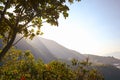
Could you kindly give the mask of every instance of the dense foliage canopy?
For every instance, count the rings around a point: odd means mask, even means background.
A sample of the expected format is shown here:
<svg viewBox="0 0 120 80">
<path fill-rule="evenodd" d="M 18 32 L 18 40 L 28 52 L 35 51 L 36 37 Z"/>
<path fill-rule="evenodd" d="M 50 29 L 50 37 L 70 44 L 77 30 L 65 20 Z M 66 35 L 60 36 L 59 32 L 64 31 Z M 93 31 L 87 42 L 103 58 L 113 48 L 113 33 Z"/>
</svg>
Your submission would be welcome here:
<svg viewBox="0 0 120 80">
<path fill-rule="evenodd" d="M 0 0 L 0 39 L 1 37 L 4 43 L 4 46 L 0 54 L 0 61 L 2 57 L 3 57 L 13 44 L 17 34 L 22 34 L 23 37 L 29 37 L 31 39 L 36 35 L 42 34 L 41 30 L 40 29 L 42 25 L 43 22 L 46 22 L 52 25 L 58 26 L 58 19 L 60 16 L 61 13 L 65 18 L 68 17 L 68 13 L 69 7 L 66 5 L 70 3 L 71 4 L 75 2 L 73 1 L 81 1 L 79 0 Z M 36 28 L 37 28 L 37 31 L 33 30 Z"/>
<path fill-rule="evenodd" d="M 102 76 L 99 72 L 92 68 L 88 68 L 90 67 L 90 64 L 88 60 L 81 62 L 75 59 L 73 59 L 69 65 L 63 62 L 59 61 L 53 61 L 46 64 L 41 60 L 35 60 L 33 56 L 30 52 L 31 51 L 25 51 L 17 50 L 13 48 L 12 48 L 4 58 L 2 64 L 0 66 L 0 80 L 104 80 Z"/>
</svg>

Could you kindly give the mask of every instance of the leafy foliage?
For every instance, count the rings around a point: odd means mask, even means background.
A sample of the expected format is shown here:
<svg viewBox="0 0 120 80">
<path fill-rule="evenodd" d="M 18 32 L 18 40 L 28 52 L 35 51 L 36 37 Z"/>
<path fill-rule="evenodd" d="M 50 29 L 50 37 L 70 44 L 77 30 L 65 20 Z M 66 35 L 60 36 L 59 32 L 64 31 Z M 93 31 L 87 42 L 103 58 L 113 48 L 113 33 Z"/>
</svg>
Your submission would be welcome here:
<svg viewBox="0 0 120 80">
<path fill-rule="evenodd" d="M 62 16 L 66 17 L 64 18 L 68 17 L 68 12 L 67 12 L 69 9 L 67 5 L 65 4 L 67 1 L 67 0 L 34 0 L 36 1 L 30 0 L 1 0 L 0 3 L 0 25 L 1 23 L 0 28 L 0 35 L 1 35 L 5 37 L 6 37 L 5 33 L 7 33 L 9 36 L 10 37 L 6 39 L 10 40 L 9 39 L 12 35 L 15 30 L 16 32 L 17 33 L 24 34 L 25 37 L 32 36 L 36 35 L 35 34 L 33 30 L 36 26 L 38 28 L 38 32 L 36 32 L 40 34 L 40 31 L 39 31 L 42 25 L 42 21 L 44 20 L 46 22 L 51 24 L 52 25 L 58 25 L 58 20 L 60 13 L 64 15 Z M 75 1 L 73 0 L 68 0 L 69 1 L 68 2 L 72 3 Z M 30 27 L 33 29 L 28 29 L 28 27 Z M 29 24 L 31 21 L 31 25 Z M 78 1 L 80 0 L 75 0 Z"/>
<path fill-rule="evenodd" d="M 31 51 L 23 51 L 17 50 L 13 48 L 12 48 L 6 55 L 3 60 L 0 67 L 0 80 L 103 80 L 103 79 L 100 73 L 99 73 L 95 70 L 94 69 L 90 69 L 87 67 L 86 67 L 88 63 L 86 61 L 81 63 L 82 62 L 80 62 L 76 60 L 76 65 L 69 65 L 65 63 L 58 61 L 53 61 L 49 63 L 45 64 L 45 63 L 41 61 L 43 60 L 35 60 L 33 56 L 30 52 Z M 73 63 L 75 61 L 74 59 Z M 84 65 L 82 64 L 85 63 Z"/>
<path fill-rule="evenodd" d="M 101 72 L 99 72 L 93 68 L 92 69 L 91 64 L 93 63 L 89 62 L 89 58 L 85 59 L 87 60 L 82 61 L 82 62 L 75 59 L 72 60 L 72 64 L 74 69 L 74 71 L 76 75 L 77 80 L 104 80 L 103 76 L 99 73 Z"/>
<path fill-rule="evenodd" d="M 71 3 L 71 4 L 75 1 L 81 1 L 79 0 L 0 0 L 0 38 L 2 37 L 5 46 L 1 52 L 0 56 L 0 60 L 6 53 L 10 48 L 12 46 L 17 34 L 21 34 L 24 36 L 22 37 L 27 37 L 31 39 L 33 39 L 34 36 L 38 35 L 43 34 L 40 29 L 41 29 L 43 21 L 44 22 L 46 22 L 52 25 L 58 26 L 58 19 L 61 13 L 65 18 L 69 16 L 68 15 L 69 7 L 68 8 L 67 3 Z M 34 30 L 37 29 L 37 31 Z"/>
</svg>

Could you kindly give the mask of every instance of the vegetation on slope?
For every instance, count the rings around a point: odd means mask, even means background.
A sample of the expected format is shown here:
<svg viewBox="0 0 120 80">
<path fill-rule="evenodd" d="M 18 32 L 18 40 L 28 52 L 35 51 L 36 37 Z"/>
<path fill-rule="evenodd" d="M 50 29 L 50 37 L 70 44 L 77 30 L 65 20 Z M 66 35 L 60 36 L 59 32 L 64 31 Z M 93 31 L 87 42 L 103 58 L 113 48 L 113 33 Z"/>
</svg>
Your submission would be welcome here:
<svg viewBox="0 0 120 80">
<path fill-rule="evenodd" d="M 95 70 L 93 69 L 89 69 L 88 66 L 90 66 L 88 60 L 81 62 L 77 61 L 79 60 L 73 59 L 71 62 L 72 66 L 62 62 L 58 61 L 53 61 L 49 63 L 45 64 L 42 60 L 38 60 L 36 61 L 33 56 L 29 51 L 25 51 L 17 50 L 13 48 L 6 54 L 6 55 L 1 63 L 0 70 L 0 80 L 103 80 L 103 78 L 101 74 Z"/>
</svg>

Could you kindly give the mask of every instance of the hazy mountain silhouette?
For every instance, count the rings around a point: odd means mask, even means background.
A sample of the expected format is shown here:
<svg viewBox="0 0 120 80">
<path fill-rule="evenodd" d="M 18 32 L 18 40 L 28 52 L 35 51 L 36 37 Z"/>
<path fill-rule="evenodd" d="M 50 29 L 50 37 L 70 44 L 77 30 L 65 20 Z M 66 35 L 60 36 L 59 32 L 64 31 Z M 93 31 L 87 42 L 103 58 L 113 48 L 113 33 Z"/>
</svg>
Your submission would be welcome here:
<svg viewBox="0 0 120 80">
<path fill-rule="evenodd" d="M 94 64 L 94 67 L 100 71 L 103 75 L 105 79 L 106 80 L 119 80 L 120 78 L 120 60 L 113 57 L 106 57 L 94 55 L 86 54 L 80 54 L 79 52 L 68 49 L 59 44 L 54 41 L 46 39 L 40 37 L 36 37 L 32 40 L 28 40 L 28 39 L 26 40 L 24 39 L 19 42 L 16 46 L 17 46 L 17 48 L 24 50 L 31 50 L 31 51 L 35 57 L 37 60 L 37 58 L 41 58 L 44 62 L 48 62 L 52 60 L 60 59 L 66 62 L 70 62 L 68 61 L 71 60 L 73 58 L 75 58 L 79 60 L 84 60 L 88 57 L 90 61 Z"/>
<path fill-rule="evenodd" d="M 86 58 L 84 55 L 78 53 L 78 52 L 71 50 L 70 50 L 66 48 L 51 40 L 45 39 L 40 37 L 36 37 L 32 40 L 28 40 L 30 39 L 25 40 L 27 39 L 23 39 L 15 46 L 19 49 L 26 50 L 30 50 L 33 54 L 35 57 L 36 58 L 41 58 L 46 62 L 48 62 L 52 60 L 59 59 L 72 60 L 70 59 L 75 58 L 81 60 L 82 60 Z"/>
<path fill-rule="evenodd" d="M 100 56 L 87 54 L 83 54 L 86 56 L 88 56 L 91 62 L 96 63 L 104 64 L 111 65 L 120 66 L 120 59 L 119 59 L 112 57 L 109 56 L 109 57 Z"/>
<path fill-rule="evenodd" d="M 107 57 L 92 55 L 84 54 L 80 54 L 79 52 L 68 49 L 59 44 L 54 41 L 46 39 L 40 37 L 36 37 L 32 40 L 26 39 L 22 39 L 17 45 L 16 44 L 17 48 L 24 50 L 30 50 L 32 52 L 36 59 L 39 58 L 43 59 L 43 61 L 48 62 L 52 60 L 61 59 L 66 60 L 70 60 L 74 58 L 78 59 L 79 60 L 83 60 L 87 58 L 88 56 L 90 60 L 90 61 L 94 63 L 100 63 L 105 64 L 116 65 L 116 64 L 120 65 L 120 60 L 113 57 Z"/>
<path fill-rule="evenodd" d="M 84 59 L 89 58 L 90 61 L 94 64 L 95 64 L 94 67 L 98 69 L 103 75 L 105 78 L 105 80 L 119 80 L 120 78 L 120 60 L 113 57 L 106 57 L 94 55 L 86 54 L 82 54 L 76 51 L 68 49 L 59 44 L 54 41 L 46 39 L 40 37 L 36 37 L 32 40 L 27 39 L 23 39 L 19 42 L 18 43 L 15 47 L 18 49 L 25 50 L 30 50 L 33 54 L 35 57 L 35 59 L 41 58 L 45 63 L 50 62 L 50 61 L 59 59 L 64 61 L 67 62 L 73 58 L 75 58 L 79 60 L 86 60 Z M 18 40 L 20 36 L 18 36 L 16 40 Z M 2 46 L 0 42 L 0 47 Z"/>
<path fill-rule="evenodd" d="M 120 52 L 111 52 L 113 53 L 108 53 L 104 56 L 112 56 L 115 55 L 113 56 L 119 59 L 120 59 Z"/>
<path fill-rule="evenodd" d="M 18 49 L 25 50 L 30 50 L 36 59 L 40 58 L 45 62 L 51 62 L 49 61 L 54 60 L 57 58 L 52 54 L 51 53 L 48 49 L 41 41 L 41 40 L 38 39 L 40 38 L 35 38 L 34 40 L 30 40 L 22 39 L 19 43 L 18 41 L 18 45 L 17 43 L 16 46 Z"/>
</svg>

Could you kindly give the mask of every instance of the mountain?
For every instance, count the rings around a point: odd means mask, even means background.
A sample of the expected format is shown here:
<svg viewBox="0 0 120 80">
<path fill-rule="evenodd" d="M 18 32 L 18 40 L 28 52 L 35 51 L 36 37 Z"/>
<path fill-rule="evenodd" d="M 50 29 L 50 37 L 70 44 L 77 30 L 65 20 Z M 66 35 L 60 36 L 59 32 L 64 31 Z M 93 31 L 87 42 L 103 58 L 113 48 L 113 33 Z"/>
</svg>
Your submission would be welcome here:
<svg viewBox="0 0 120 80">
<path fill-rule="evenodd" d="M 33 54 L 35 58 L 36 59 L 40 58 L 45 62 L 47 63 L 53 60 L 61 59 L 62 60 L 69 61 L 74 58 L 78 59 L 79 60 L 85 60 L 86 58 L 90 58 L 89 59 L 92 63 L 99 64 L 106 64 L 116 66 L 118 68 L 120 68 L 120 59 L 117 59 L 113 57 L 106 57 L 94 55 L 86 54 L 82 54 L 76 51 L 68 49 L 69 48 L 66 48 L 63 46 L 59 44 L 54 41 L 46 39 L 40 37 L 36 37 L 32 40 L 24 38 L 17 43 L 15 47 L 22 50 L 30 50 Z M 21 37 L 19 36 L 17 37 L 15 42 Z M 2 46 L 1 43 L 2 44 L 0 40 L 0 47 Z"/>
<path fill-rule="evenodd" d="M 43 61 L 47 63 L 48 62 L 53 61 L 51 60 L 56 60 L 57 58 L 52 54 L 51 53 L 48 49 L 41 41 L 41 40 L 38 39 L 40 38 L 36 38 L 32 40 L 26 39 L 28 40 L 24 39 L 23 38 L 20 42 L 19 41 L 17 45 L 16 43 L 16 47 L 19 49 L 24 50 L 30 50 L 34 56 L 35 58 L 36 59 L 41 58 Z M 18 37 L 17 39 L 19 39 Z M 41 39 L 42 39 L 42 38 L 41 37 Z"/>
<path fill-rule="evenodd" d="M 94 63 L 108 64 L 113 65 L 120 65 L 120 60 L 113 57 L 106 57 L 94 55 L 86 54 L 82 54 L 76 51 L 68 49 L 59 44 L 54 41 L 46 39 L 40 37 L 36 37 L 32 40 L 26 39 L 22 39 L 17 45 L 16 44 L 17 48 L 24 50 L 31 50 L 31 51 L 37 60 L 37 58 L 41 58 L 44 60 L 42 61 L 48 62 L 52 60 L 60 59 L 67 60 L 72 60 L 70 59 L 75 58 L 79 60 L 85 60 L 88 56 L 89 58 L 89 60 Z M 17 39 L 19 39 L 18 37 Z"/>
<path fill-rule="evenodd" d="M 97 64 L 103 64 L 117 66 L 115 67 L 120 68 L 120 59 L 117 59 L 113 57 L 108 56 L 110 57 L 108 57 L 100 56 L 87 54 L 83 54 L 87 57 L 88 56 L 90 61 Z"/>
<path fill-rule="evenodd" d="M 113 56 L 119 59 L 120 59 L 120 52 L 111 52 L 113 53 L 108 53 L 104 56 L 112 56 L 115 55 Z"/>
<path fill-rule="evenodd" d="M 51 40 L 45 39 L 40 37 L 36 37 L 32 40 L 28 40 L 30 39 L 25 40 L 27 39 L 23 39 L 15 46 L 18 48 L 24 50 L 30 50 L 33 54 L 35 57 L 36 58 L 41 58 L 44 60 L 42 61 L 48 62 L 52 60 L 59 59 L 68 60 L 72 60 L 70 59 L 75 58 L 81 60 L 82 60 L 86 58 L 84 55 L 78 53 L 78 52 L 71 50 L 70 50 L 66 48 Z"/>
<path fill-rule="evenodd" d="M 120 78 L 120 60 L 113 57 L 106 57 L 94 55 L 86 54 L 82 54 L 76 51 L 71 50 L 66 48 L 59 44 L 54 41 L 46 39 L 40 37 L 36 37 L 32 40 L 27 39 L 23 39 L 15 46 L 18 48 L 24 50 L 31 50 L 31 51 L 35 57 L 36 59 L 41 58 L 44 62 L 48 63 L 46 62 L 50 62 L 50 61 L 59 59 L 64 61 L 67 62 L 73 58 L 75 58 L 79 60 L 85 60 L 86 58 L 90 58 L 89 59 L 94 65 L 94 67 L 102 73 L 105 79 L 106 80 L 119 80 Z"/>
<path fill-rule="evenodd" d="M 59 44 L 54 41 L 46 39 L 40 37 L 36 37 L 32 40 L 26 39 L 25 38 L 21 40 L 21 41 L 17 43 L 15 47 L 18 49 L 25 50 L 30 50 L 33 54 L 35 58 L 36 59 L 40 58 L 46 63 L 47 63 L 53 60 L 57 60 L 59 59 L 63 61 L 68 62 L 72 59 L 75 58 L 82 61 L 82 60 L 86 60 L 84 59 L 89 58 L 89 62 L 90 61 L 94 64 L 93 66 L 102 73 L 105 78 L 105 80 L 119 80 L 120 78 L 120 60 L 113 57 L 106 57 L 94 55 L 86 54 L 82 54 L 76 51 L 68 49 L 63 46 Z M 16 39 L 16 41 L 18 40 L 20 36 L 19 35 Z M 2 46 L 1 44 L 0 42 L 0 46 Z"/>
</svg>

